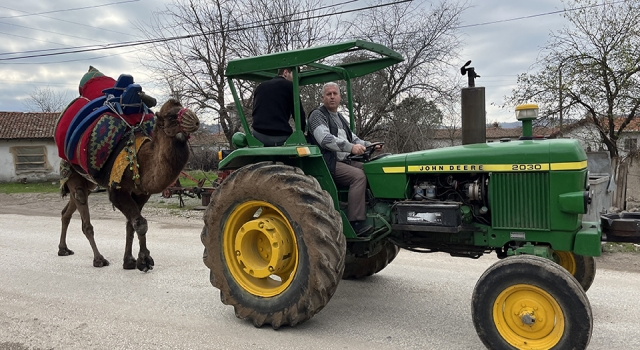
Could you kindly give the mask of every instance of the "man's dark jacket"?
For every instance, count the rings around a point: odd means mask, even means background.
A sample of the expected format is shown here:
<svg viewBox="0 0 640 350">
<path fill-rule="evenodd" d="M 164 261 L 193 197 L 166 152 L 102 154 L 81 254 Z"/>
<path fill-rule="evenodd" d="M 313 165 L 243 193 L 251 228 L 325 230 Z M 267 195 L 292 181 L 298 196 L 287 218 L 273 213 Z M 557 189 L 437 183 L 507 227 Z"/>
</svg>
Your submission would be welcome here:
<svg viewBox="0 0 640 350">
<path fill-rule="evenodd" d="M 271 136 L 286 136 L 292 134 L 293 130 L 289 124 L 289 119 L 293 117 L 293 83 L 280 76 L 278 76 L 262 83 L 255 89 L 253 100 L 252 125 L 253 129 L 263 134 Z M 306 126 L 305 114 L 302 105 L 300 106 L 301 130 L 305 132 Z"/>
</svg>

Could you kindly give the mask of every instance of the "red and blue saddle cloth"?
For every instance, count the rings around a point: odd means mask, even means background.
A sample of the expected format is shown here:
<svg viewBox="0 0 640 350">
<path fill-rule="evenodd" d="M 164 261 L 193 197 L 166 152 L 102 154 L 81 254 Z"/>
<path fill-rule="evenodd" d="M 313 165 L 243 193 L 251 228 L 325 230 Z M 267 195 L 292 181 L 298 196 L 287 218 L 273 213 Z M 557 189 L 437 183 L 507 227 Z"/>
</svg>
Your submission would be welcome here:
<svg viewBox="0 0 640 350">
<path fill-rule="evenodd" d="M 136 136 L 145 135 L 150 137 L 155 123 L 154 115 L 140 99 L 141 87 L 133 82 L 133 77 L 129 75 L 121 75 L 117 81 L 105 76 L 91 66 L 89 71 L 80 82 L 80 96 L 70 103 L 58 119 L 55 135 L 55 140 L 58 148 L 59 156 L 78 172 L 93 179 L 108 179 L 116 157 L 125 146 L 128 140 L 134 140 Z"/>
</svg>

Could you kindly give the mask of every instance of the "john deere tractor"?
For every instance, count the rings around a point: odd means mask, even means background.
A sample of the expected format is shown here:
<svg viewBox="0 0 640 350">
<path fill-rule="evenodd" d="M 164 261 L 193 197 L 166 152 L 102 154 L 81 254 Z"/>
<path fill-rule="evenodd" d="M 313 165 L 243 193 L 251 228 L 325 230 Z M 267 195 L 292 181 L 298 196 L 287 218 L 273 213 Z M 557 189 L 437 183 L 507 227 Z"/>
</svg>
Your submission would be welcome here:
<svg viewBox="0 0 640 350">
<path fill-rule="evenodd" d="M 361 40 L 235 60 L 228 64 L 226 74 L 244 131 L 233 136 L 234 150 L 220 155 L 219 170 L 231 173 L 211 196 L 201 237 L 204 247 L 204 262 L 210 270 L 211 283 L 220 290 L 222 302 L 233 306 L 237 317 L 248 320 L 258 327 L 268 323 L 275 329 L 285 325 L 294 326 L 309 319 L 329 302 L 341 279 L 360 279 L 379 272 L 395 259 L 400 248 L 418 252 L 445 252 L 455 257 L 477 258 L 494 251 L 500 259 L 479 278 L 472 296 L 472 316 L 479 338 L 490 349 L 581 349 L 587 347 L 592 333 L 593 317 L 586 294 L 595 276 L 594 257 L 600 255 L 602 235 L 601 222 L 582 222 L 592 198 L 588 183 L 587 156 L 578 141 L 565 139 L 538 139 L 531 136 L 531 120 L 536 117 L 536 106 L 518 106 L 517 114 L 523 125 L 524 134 L 521 140 L 492 143 L 480 143 L 401 154 L 374 155 L 372 146 L 357 161 L 362 161 L 368 182 L 367 202 L 367 222 L 375 228 L 364 237 L 356 236 L 345 215 L 348 188 L 336 187 L 318 147 L 308 143 L 300 127 L 299 86 L 344 80 L 351 128 L 354 129 L 350 80 L 404 61 L 401 55 L 381 45 Z M 266 147 L 253 136 L 239 100 L 235 82 L 241 80 L 259 82 L 275 77 L 278 68 L 301 67 L 293 72 L 295 130 L 282 147 Z M 359 60 L 336 64 L 336 57 L 356 53 Z"/>
</svg>

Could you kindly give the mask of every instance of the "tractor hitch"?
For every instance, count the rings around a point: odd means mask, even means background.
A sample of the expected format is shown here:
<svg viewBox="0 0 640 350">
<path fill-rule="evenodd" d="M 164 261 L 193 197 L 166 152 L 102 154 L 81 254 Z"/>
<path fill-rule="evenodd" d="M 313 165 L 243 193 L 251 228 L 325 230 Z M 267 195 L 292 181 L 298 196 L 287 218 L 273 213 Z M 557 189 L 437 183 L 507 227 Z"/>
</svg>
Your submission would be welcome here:
<svg viewBox="0 0 640 350">
<path fill-rule="evenodd" d="M 640 213 L 634 212 L 622 212 L 618 213 L 609 213 L 601 216 L 602 241 L 615 242 L 640 243 Z"/>
</svg>

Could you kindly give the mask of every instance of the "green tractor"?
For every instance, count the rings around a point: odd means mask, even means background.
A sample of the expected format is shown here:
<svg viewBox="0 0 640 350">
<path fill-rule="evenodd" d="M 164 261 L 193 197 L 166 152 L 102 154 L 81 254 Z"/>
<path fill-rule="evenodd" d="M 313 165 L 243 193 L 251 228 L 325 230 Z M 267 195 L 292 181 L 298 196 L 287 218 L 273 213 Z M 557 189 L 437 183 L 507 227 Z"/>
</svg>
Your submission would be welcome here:
<svg viewBox="0 0 640 350">
<path fill-rule="evenodd" d="M 222 303 L 233 306 L 237 317 L 251 321 L 257 328 L 267 323 L 275 329 L 285 325 L 294 326 L 309 319 L 329 302 L 341 279 L 360 279 L 379 272 L 395 259 L 400 248 L 418 252 L 445 252 L 455 257 L 475 258 L 494 251 L 500 259 L 479 278 L 472 296 L 472 316 L 478 335 L 486 346 L 493 349 L 578 349 L 587 347 L 594 321 L 586 293 L 596 275 L 594 257 L 601 255 L 602 223 L 581 221 L 590 204 L 586 153 L 577 140 L 532 139 L 531 122 L 537 113 L 534 106 L 520 106 L 516 113 L 523 122 L 524 138 L 508 142 L 481 143 L 400 154 L 373 155 L 373 146 L 361 157 L 368 182 L 367 222 L 375 228 L 365 237 L 356 236 L 342 209 L 347 201 L 347 189 L 336 187 L 318 147 L 308 143 L 302 130 L 299 113 L 299 86 L 342 80 L 346 82 L 346 97 L 352 130 L 354 126 L 350 80 L 393 65 L 404 60 L 400 54 L 381 45 L 362 41 L 349 41 L 342 43 L 229 61 L 226 74 L 244 130 L 233 137 L 234 151 L 220 156 L 219 171 L 231 172 L 212 195 L 204 217 L 205 224 L 201 236 L 205 249 L 203 259 L 210 272 L 211 283 L 220 290 Z M 303 67 L 293 72 L 295 130 L 282 147 L 266 147 L 251 135 L 233 80 L 265 81 L 275 76 L 278 68 Z M 361 61 L 330 65 L 327 59 L 356 51 Z"/>
</svg>

